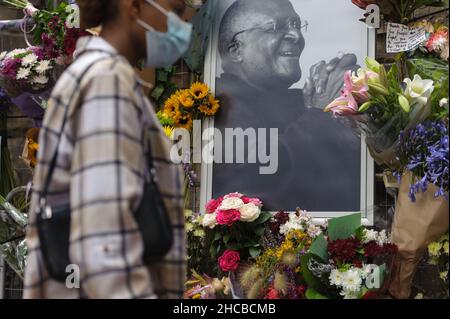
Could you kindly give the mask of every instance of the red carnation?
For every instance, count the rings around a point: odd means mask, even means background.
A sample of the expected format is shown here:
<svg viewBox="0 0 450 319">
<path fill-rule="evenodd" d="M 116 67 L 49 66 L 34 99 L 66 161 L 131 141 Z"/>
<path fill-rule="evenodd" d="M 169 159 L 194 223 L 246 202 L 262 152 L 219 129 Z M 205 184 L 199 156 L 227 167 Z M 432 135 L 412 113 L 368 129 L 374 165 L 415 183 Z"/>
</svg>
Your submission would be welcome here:
<svg viewBox="0 0 450 319">
<path fill-rule="evenodd" d="M 354 238 L 348 238 L 350 239 L 339 240 L 333 241 L 329 243 L 328 247 L 328 251 L 332 260 L 338 262 L 347 263 L 345 262 L 355 263 L 357 255 L 357 251 L 361 248 L 361 244 L 359 240 Z"/>
</svg>

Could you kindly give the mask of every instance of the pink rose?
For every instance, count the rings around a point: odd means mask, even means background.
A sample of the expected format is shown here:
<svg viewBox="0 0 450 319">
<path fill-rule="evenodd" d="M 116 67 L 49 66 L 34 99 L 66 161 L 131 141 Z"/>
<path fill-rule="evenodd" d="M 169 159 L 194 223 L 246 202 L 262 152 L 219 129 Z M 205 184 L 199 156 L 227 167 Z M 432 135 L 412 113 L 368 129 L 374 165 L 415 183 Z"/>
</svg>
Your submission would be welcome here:
<svg viewBox="0 0 450 319">
<path fill-rule="evenodd" d="M 231 210 L 219 210 L 217 214 L 217 218 L 216 218 L 219 225 L 223 225 L 232 226 L 235 222 L 240 220 L 241 215 L 239 211 L 234 209 L 229 209 Z"/>
<path fill-rule="evenodd" d="M 220 268 L 225 272 L 234 271 L 238 270 L 240 260 L 240 256 L 238 252 L 233 250 L 226 250 L 223 254 L 218 260 Z"/>
<path fill-rule="evenodd" d="M 206 212 L 210 214 L 215 212 L 217 209 L 221 204 L 223 200 L 223 197 L 219 197 L 218 199 L 212 199 L 205 205 L 206 211 Z"/>
<path fill-rule="evenodd" d="M 260 199 L 256 198 L 243 197 L 242 200 L 245 203 L 243 204 L 247 204 L 251 203 L 259 207 L 262 207 L 263 205 L 262 201 Z"/>
</svg>

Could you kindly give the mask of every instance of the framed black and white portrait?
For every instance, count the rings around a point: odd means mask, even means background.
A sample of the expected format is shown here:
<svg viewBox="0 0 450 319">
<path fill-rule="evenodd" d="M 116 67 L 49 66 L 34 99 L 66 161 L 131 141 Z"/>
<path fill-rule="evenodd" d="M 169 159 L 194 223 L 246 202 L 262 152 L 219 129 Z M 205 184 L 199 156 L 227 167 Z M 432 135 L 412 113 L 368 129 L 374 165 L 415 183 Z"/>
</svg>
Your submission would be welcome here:
<svg viewBox="0 0 450 319">
<path fill-rule="evenodd" d="M 374 55 L 375 32 L 359 21 L 362 12 L 348 0 L 221 0 L 214 2 L 215 15 L 205 69 L 205 80 L 221 101 L 221 109 L 214 119 L 208 119 L 203 122 L 203 141 L 208 149 L 202 168 L 201 208 L 210 199 L 232 192 L 238 192 L 262 199 L 266 211 L 294 211 L 297 207 L 309 211 L 314 217 L 321 219 L 361 212 L 366 224 L 373 224 L 373 196 L 374 166 L 363 140 L 323 110 L 342 90 L 344 73 L 349 70 L 356 71 L 364 62 L 364 57 Z"/>
</svg>

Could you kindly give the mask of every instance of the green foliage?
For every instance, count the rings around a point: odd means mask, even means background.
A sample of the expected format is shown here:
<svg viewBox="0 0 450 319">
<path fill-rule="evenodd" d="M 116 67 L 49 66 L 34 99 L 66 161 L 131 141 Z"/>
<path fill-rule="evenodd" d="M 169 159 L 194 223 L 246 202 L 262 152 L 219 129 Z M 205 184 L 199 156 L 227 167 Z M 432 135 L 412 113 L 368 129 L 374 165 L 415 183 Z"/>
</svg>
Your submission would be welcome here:
<svg viewBox="0 0 450 319">
<path fill-rule="evenodd" d="M 178 86 L 171 81 L 176 72 L 176 66 L 171 66 L 166 68 L 160 68 L 156 69 L 156 80 L 155 87 L 151 93 L 151 97 L 154 102 L 159 110 L 163 107 L 165 101 L 174 93 L 178 90 Z"/>
</svg>

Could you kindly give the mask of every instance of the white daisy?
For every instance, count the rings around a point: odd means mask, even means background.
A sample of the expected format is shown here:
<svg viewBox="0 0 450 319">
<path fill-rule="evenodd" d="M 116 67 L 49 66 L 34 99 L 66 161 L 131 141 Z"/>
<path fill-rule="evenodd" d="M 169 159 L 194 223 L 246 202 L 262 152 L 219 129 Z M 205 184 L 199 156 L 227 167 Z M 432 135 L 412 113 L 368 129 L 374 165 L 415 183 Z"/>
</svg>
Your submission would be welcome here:
<svg viewBox="0 0 450 319">
<path fill-rule="evenodd" d="M 329 278 L 330 282 L 331 285 L 340 286 L 342 285 L 343 277 L 343 273 L 342 273 L 337 269 L 333 269 L 330 274 Z"/>
<path fill-rule="evenodd" d="M 344 273 L 342 281 L 342 285 L 344 289 L 345 290 L 349 291 L 358 292 L 361 290 L 362 280 L 361 276 L 359 271 L 355 269 L 350 269 Z"/>
<path fill-rule="evenodd" d="M 16 76 L 17 81 L 18 80 L 22 79 L 26 79 L 30 74 L 31 73 L 29 69 L 27 68 L 20 68 Z"/>
<path fill-rule="evenodd" d="M 43 85 L 48 83 L 48 79 L 47 77 L 42 75 L 38 75 L 33 78 L 33 83 L 37 84 L 41 84 Z"/>
<path fill-rule="evenodd" d="M 37 62 L 38 58 L 34 53 L 31 53 L 29 54 L 23 58 L 22 59 L 22 65 L 24 66 L 28 66 L 33 64 Z"/>
<path fill-rule="evenodd" d="M 44 73 L 51 68 L 50 61 L 48 60 L 44 60 L 40 61 L 36 68 L 36 70 L 39 74 L 43 74 Z"/>
</svg>

